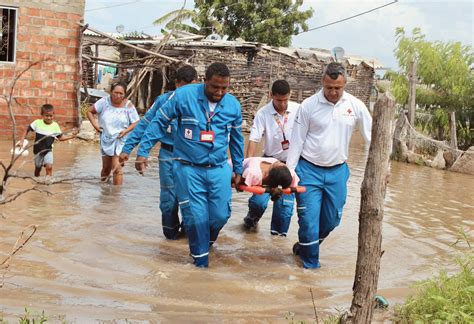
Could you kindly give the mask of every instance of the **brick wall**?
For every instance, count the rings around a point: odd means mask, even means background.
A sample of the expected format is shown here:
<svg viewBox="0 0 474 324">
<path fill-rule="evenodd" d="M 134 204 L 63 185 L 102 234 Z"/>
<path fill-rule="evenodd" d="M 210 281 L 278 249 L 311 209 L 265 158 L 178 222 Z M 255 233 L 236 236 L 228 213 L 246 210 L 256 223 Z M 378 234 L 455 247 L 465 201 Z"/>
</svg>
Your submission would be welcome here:
<svg viewBox="0 0 474 324">
<path fill-rule="evenodd" d="M 77 90 L 79 86 L 79 68 L 78 59 L 80 27 L 77 23 L 83 19 L 85 0 L 74 1 L 60 0 L 38 1 L 31 0 L 27 1 L 2 1 L 2 5 L 17 6 L 17 32 L 16 63 L 6 63 L 0 62 L 0 93 L 5 93 L 8 89 L 14 76 L 34 62 L 40 61 L 18 79 L 14 93 L 18 104 L 13 105 L 19 132 L 22 132 L 31 121 L 40 117 L 40 106 L 45 103 L 51 104 L 55 107 L 56 119 L 64 131 L 78 125 L 78 107 Z M 10 138 L 12 123 L 8 115 L 7 107 L 4 101 L 0 101 L 0 138 Z"/>
</svg>

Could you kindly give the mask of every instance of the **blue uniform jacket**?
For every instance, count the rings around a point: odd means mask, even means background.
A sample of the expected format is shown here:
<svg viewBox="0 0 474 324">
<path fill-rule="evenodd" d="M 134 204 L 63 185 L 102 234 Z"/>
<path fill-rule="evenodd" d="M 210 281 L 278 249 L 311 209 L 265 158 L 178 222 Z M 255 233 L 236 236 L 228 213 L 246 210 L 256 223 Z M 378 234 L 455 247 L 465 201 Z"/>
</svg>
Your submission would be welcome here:
<svg viewBox="0 0 474 324">
<path fill-rule="evenodd" d="M 230 94 L 225 94 L 215 108 L 209 124 L 208 119 L 210 112 L 207 98 L 204 92 L 204 84 L 191 84 L 177 89 L 174 94 L 158 111 L 142 138 L 139 147 L 137 156 L 148 157 L 151 148 L 165 137 L 167 128 L 173 119 L 177 119 L 178 123 L 174 141 L 174 159 L 183 160 L 196 164 L 223 165 L 227 160 L 227 150 L 229 146 L 234 172 L 241 175 L 243 171 L 243 155 L 244 142 L 241 130 L 242 122 L 241 107 L 239 101 Z M 200 142 L 201 131 L 206 131 L 208 127 L 215 134 L 213 142 Z"/>
<path fill-rule="evenodd" d="M 151 107 L 146 113 L 133 130 L 129 135 L 123 148 L 122 151 L 124 153 L 130 154 L 133 149 L 139 144 L 141 139 L 147 128 L 151 122 L 154 118 L 158 110 L 169 98 L 174 92 L 168 92 L 164 94 L 157 97 Z M 173 145 L 173 134 L 176 130 L 177 121 L 176 123 L 175 119 L 171 124 L 161 142 L 166 144 Z"/>
</svg>

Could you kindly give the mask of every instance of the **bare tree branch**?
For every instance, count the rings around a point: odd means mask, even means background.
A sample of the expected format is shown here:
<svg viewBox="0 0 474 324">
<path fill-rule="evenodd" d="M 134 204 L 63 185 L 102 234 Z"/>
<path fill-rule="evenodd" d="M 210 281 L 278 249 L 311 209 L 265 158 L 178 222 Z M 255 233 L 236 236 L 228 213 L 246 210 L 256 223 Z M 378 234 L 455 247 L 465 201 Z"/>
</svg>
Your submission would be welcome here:
<svg viewBox="0 0 474 324">
<path fill-rule="evenodd" d="M 11 195 L 6 197 L 1 197 L 0 195 L 0 205 L 4 205 L 11 202 L 15 200 L 24 194 L 31 191 L 35 191 L 48 194 L 49 195 L 54 195 L 51 192 L 40 188 L 36 186 L 31 188 L 30 188 L 19 191 Z"/>
<path fill-rule="evenodd" d="M 37 229 L 37 225 L 30 225 L 25 228 L 24 228 L 14 245 L 11 252 L 8 255 L 1 263 L 0 261 L 0 269 L 3 269 L 2 280 L 1 278 L 0 284 L 0 288 L 4 287 L 4 282 L 5 276 L 9 267 L 10 267 L 10 263 L 14 255 L 26 245 L 26 244 L 32 237 L 35 233 Z M 31 233 L 24 238 L 25 232 L 29 231 L 31 229 Z"/>
</svg>

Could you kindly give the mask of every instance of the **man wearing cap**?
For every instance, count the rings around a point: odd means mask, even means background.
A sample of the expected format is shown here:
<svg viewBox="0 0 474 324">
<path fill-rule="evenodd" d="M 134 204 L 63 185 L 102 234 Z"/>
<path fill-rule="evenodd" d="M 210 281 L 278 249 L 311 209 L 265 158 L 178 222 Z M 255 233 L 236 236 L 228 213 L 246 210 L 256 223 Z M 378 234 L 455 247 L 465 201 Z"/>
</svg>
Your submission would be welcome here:
<svg viewBox="0 0 474 324">
<path fill-rule="evenodd" d="M 166 136 L 166 130 L 172 119 L 178 119 L 177 131 L 174 139 L 173 160 L 173 171 L 176 184 L 176 193 L 183 219 L 183 224 L 189 240 L 190 253 L 197 267 L 209 267 L 209 250 L 217 238 L 220 231 L 230 216 L 232 170 L 235 174 L 234 184 L 240 183 L 243 167 L 243 137 L 241 132 L 242 120 L 240 102 L 227 91 L 230 81 L 230 71 L 224 63 L 213 63 L 207 68 L 204 84 L 191 84 L 176 90 L 173 96 L 159 109 L 157 114 L 141 139 L 136 161 L 136 169 L 143 171 L 150 150 L 156 142 Z M 227 151 L 229 147 L 233 168 L 227 163 Z"/>
<path fill-rule="evenodd" d="M 295 102 L 289 101 L 290 95 L 290 86 L 286 80 L 277 80 L 273 83 L 270 94 L 272 99 L 269 103 L 257 111 L 254 119 L 249 138 L 247 153 L 247 157 L 254 157 L 256 153 L 257 144 L 264 138 L 264 143 L 263 156 L 275 158 L 284 163 L 286 162 L 290 145 L 290 137 L 294 121 L 299 105 Z M 294 206 L 294 193 L 290 194 L 285 194 L 274 202 L 270 230 L 272 235 L 286 236 L 289 228 Z M 244 228 L 251 229 L 255 227 L 267 208 L 270 196 L 269 194 L 255 195 L 254 193 L 248 201 L 249 210 L 247 215 L 244 219 Z"/>
<path fill-rule="evenodd" d="M 357 124 L 366 144 L 370 144 L 372 119 L 366 106 L 362 101 L 344 91 L 347 79 L 344 67 L 339 63 L 332 62 L 326 67 L 322 81 L 322 89 L 312 96 L 304 100 L 297 114 L 290 141 L 291 145 L 288 153 L 287 166 L 295 170 L 300 179 L 299 186 L 306 186 L 306 193 L 296 193 L 298 219 L 300 228 L 298 232 L 299 240 L 293 247 L 293 252 L 301 258 L 304 268 L 320 268 L 319 247 L 321 243 L 340 222 L 347 193 L 347 183 L 349 176 L 349 169 L 346 163 L 352 132 Z"/>
</svg>

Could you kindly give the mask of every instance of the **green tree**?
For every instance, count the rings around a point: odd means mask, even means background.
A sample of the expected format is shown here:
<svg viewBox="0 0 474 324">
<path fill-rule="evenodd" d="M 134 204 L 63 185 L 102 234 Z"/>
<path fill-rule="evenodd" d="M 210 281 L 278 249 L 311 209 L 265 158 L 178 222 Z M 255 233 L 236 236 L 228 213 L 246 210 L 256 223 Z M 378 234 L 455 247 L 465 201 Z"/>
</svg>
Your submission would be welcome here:
<svg viewBox="0 0 474 324">
<path fill-rule="evenodd" d="M 396 35 L 398 45 L 394 52 L 400 67 L 400 72 L 396 75 L 391 75 L 393 92 L 398 102 L 405 105 L 408 98 L 408 74 L 410 62 L 414 59 L 417 63 L 417 74 L 418 78 L 417 95 L 417 104 L 423 111 L 434 114 L 430 122 L 441 124 L 433 127 L 422 127 L 426 129 L 435 129 L 446 128 L 447 118 L 447 113 L 453 111 L 457 113 L 458 127 L 463 129 L 464 138 L 460 138 L 460 143 L 464 148 L 473 144 L 474 138 L 471 127 L 474 116 L 474 76 L 472 67 L 474 66 L 474 55 L 472 47 L 463 45 L 459 42 L 451 42 L 445 43 L 437 41 L 433 42 L 427 41 L 419 28 L 414 29 L 411 36 L 407 36 L 403 28 L 397 28 Z M 433 135 L 442 141 L 444 132 L 436 131 Z M 439 116 L 444 111 L 446 118 Z M 465 127 L 471 130 L 466 132 Z"/>
<path fill-rule="evenodd" d="M 250 41 L 266 43 L 273 46 L 290 46 L 292 36 L 309 29 L 306 22 L 313 14 L 313 8 L 303 11 L 299 10 L 304 0 L 241 0 L 237 2 L 233 0 L 195 0 L 195 10 L 177 10 L 169 13 L 156 20 L 155 24 L 169 23 L 165 26 L 170 29 L 174 25 L 180 29 L 204 35 L 208 35 L 215 32 L 224 35 L 228 35 L 230 40 L 241 38 Z M 183 23 L 190 20 L 194 26 Z"/>
</svg>

